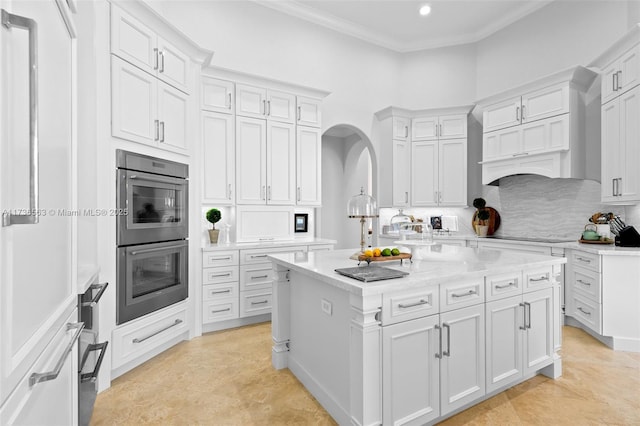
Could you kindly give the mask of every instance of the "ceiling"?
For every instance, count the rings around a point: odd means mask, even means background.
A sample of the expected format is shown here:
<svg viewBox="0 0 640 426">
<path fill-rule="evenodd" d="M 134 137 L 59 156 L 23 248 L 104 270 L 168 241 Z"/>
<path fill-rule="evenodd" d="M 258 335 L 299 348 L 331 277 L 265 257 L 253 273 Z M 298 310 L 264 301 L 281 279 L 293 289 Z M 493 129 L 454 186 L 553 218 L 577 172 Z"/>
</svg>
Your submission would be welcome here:
<svg viewBox="0 0 640 426">
<path fill-rule="evenodd" d="M 254 0 L 259 4 L 326 27 L 331 29 L 398 52 L 405 52 L 470 43 L 478 41 L 543 7 L 554 0 L 353 0 Z M 429 4 L 433 11 L 427 16 L 419 16 L 418 9 L 425 4 Z"/>
</svg>

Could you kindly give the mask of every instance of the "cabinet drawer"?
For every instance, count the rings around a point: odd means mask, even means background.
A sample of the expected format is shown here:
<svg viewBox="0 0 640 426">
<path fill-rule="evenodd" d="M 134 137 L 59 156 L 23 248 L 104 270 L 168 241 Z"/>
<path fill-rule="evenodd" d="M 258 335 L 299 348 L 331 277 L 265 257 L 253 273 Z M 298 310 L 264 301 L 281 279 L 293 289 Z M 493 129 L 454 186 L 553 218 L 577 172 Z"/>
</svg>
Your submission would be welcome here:
<svg viewBox="0 0 640 426">
<path fill-rule="evenodd" d="M 240 317 L 245 317 L 269 313 L 271 313 L 272 301 L 272 292 L 270 288 L 268 289 L 260 289 L 244 291 L 240 293 Z"/>
<path fill-rule="evenodd" d="M 136 320 L 114 330 L 112 335 L 113 345 L 113 355 L 112 368 L 117 368 L 158 347 L 183 333 L 188 332 L 188 326 L 186 318 L 186 302 L 177 306 L 145 316 L 140 321 Z"/>
<path fill-rule="evenodd" d="M 464 282 L 458 282 L 440 285 L 440 312 L 444 312 L 468 306 L 476 305 L 485 301 L 484 288 L 484 277 Z"/>
<path fill-rule="evenodd" d="M 237 297 L 233 298 L 228 298 L 217 300 L 204 301 L 203 304 L 202 318 L 203 324 L 219 321 L 234 319 L 239 318 L 239 302 Z"/>
<path fill-rule="evenodd" d="M 601 277 L 599 273 L 578 266 L 569 267 L 569 274 L 568 281 L 572 287 L 572 290 L 596 302 L 600 303 L 602 302 L 601 293 Z"/>
<path fill-rule="evenodd" d="M 302 253 L 307 252 L 307 246 L 290 246 L 288 247 L 276 247 L 265 249 L 258 249 L 240 250 L 240 264 L 245 265 L 263 263 L 270 262 L 267 258 L 268 254 L 283 253 L 291 253 L 298 252 Z"/>
<path fill-rule="evenodd" d="M 237 299 L 238 295 L 238 282 L 228 282 L 230 283 L 207 285 L 203 286 L 203 302 L 218 300 L 222 299 L 231 298 Z"/>
<path fill-rule="evenodd" d="M 203 285 L 210 284 L 238 281 L 238 266 L 230 266 L 226 267 L 212 268 L 207 268 L 203 269 Z"/>
<path fill-rule="evenodd" d="M 523 281 L 522 274 L 519 270 L 518 272 L 509 273 L 489 276 L 485 277 L 486 295 L 486 300 L 491 301 L 522 294 L 523 290 Z"/>
<path fill-rule="evenodd" d="M 439 313 L 439 308 L 438 285 L 434 286 L 409 293 L 405 292 L 398 294 L 383 295 L 382 320 L 383 325 L 391 324 L 435 314 Z"/>
<path fill-rule="evenodd" d="M 308 246 L 308 250 L 309 252 L 314 251 L 326 251 L 335 249 L 333 244 L 318 244 L 316 245 L 310 245 Z"/>
<path fill-rule="evenodd" d="M 571 251 L 570 261 L 571 265 L 574 265 L 586 268 L 596 272 L 600 272 L 600 256 L 596 254 L 580 251 Z"/>
<path fill-rule="evenodd" d="M 240 268 L 240 289 L 243 291 L 260 288 L 271 288 L 273 277 L 273 271 L 271 262 L 266 264 L 250 265 L 242 265 Z"/>
<path fill-rule="evenodd" d="M 570 315 L 579 321 L 583 324 L 599 334 L 602 334 L 601 313 L 602 315 L 602 305 L 579 295 L 574 294 L 571 299 L 570 304 Z"/>
<path fill-rule="evenodd" d="M 545 267 L 541 268 L 533 269 L 524 271 L 524 292 L 528 292 L 550 287 L 553 285 L 553 278 L 552 267 Z"/>
<path fill-rule="evenodd" d="M 235 265 L 239 265 L 239 252 L 236 250 L 232 251 L 203 252 L 203 268 L 216 267 Z"/>
</svg>

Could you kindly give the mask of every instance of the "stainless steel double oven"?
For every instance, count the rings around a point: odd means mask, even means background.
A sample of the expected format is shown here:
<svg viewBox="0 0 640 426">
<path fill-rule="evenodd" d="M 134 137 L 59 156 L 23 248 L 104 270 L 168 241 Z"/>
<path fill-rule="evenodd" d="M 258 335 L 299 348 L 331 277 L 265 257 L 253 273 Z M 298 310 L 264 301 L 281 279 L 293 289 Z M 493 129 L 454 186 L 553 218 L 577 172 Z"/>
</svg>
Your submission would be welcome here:
<svg viewBox="0 0 640 426">
<path fill-rule="evenodd" d="M 188 295 L 188 165 L 117 149 L 116 155 L 117 175 L 117 291 L 117 324 L 121 324 L 185 299 Z"/>
</svg>

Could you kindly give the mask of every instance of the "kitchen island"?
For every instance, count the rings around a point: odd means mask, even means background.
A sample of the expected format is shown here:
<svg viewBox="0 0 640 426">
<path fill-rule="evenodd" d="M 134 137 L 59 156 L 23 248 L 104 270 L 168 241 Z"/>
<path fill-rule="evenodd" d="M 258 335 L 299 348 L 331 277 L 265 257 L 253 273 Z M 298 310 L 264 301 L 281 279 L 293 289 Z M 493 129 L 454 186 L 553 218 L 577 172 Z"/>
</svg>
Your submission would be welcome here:
<svg viewBox="0 0 640 426">
<path fill-rule="evenodd" d="M 349 258 L 356 250 L 339 250 L 316 253 L 281 254 L 270 256 L 274 270 L 272 326 L 273 339 L 272 362 L 276 369 L 289 368 L 339 424 L 370 425 L 435 423 L 537 374 L 555 378 L 561 376 L 560 341 L 560 289 L 558 278 L 564 258 L 522 253 L 434 244 L 423 249 L 421 260 L 380 262 L 368 267 L 364 261 L 361 268 L 383 266 L 410 273 L 406 277 L 372 282 L 363 282 L 337 274 L 334 269 L 354 267 L 358 262 Z"/>
</svg>

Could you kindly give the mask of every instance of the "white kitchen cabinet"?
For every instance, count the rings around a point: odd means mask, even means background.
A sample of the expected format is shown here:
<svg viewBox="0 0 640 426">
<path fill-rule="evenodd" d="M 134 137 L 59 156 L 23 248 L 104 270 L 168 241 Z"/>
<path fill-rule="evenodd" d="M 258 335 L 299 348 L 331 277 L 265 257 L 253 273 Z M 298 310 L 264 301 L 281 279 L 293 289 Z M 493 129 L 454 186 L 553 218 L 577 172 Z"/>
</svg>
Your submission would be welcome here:
<svg viewBox="0 0 640 426">
<path fill-rule="evenodd" d="M 617 97 L 632 88 L 640 84 L 640 44 L 636 44 L 627 50 L 614 60 L 603 67 L 601 85 L 601 101 L 603 104 Z"/>
<path fill-rule="evenodd" d="M 237 229 L 236 238 L 237 242 L 277 241 L 284 240 L 292 240 L 294 235 L 293 231 L 294 213 L 294 206 L 255 206 L 243 205 L 236 208 L 236 217 Z"/>
<path fill-rule="evenodd" d="M 112 136 L 167 149 L 183 151 L 186 147 L 188 97 L 183 93 L 164 83 L 115 56 L 112 56 Z"/>
<path fill-rule="evenodd" d="M 190 58 L 172 44 L 143 23 L 127 13 L 113 3 L 111 3 L 111 53 L 121 58 L 146 72 L 186 93 L 189 93 Z"/>
<path fill-rule="evenodd" d="M 232 114 L 234 109 L 233 99 L 234 91 L 234 83 L 230 81 L 204 76 L 203 75 L 201 86 L 201 109 L 203 110 L 228 114 Z"/>
<path fill-rule="evenodd" d="M 225 251 L 203 252 L 202 293 L 202 323 L 207 324 L 239 318 L 239 294 L 240 290 L 239 285 L 240 280 L 239 269 L 239 254 L 238 250 L 227 250 Z"/>
<path fill-rule="evenodd" d="M 547 288 L 523 295 L 525 325 L 524 348 L 523 352 L 525 356 L 523 368 L 525 374 L 536 371 L 545 366 L 550 364 L 553 360 L 554 349 L 553 314 L 553 293 L 552 288 Z"/>
<path fill-rule="evenodd" d="M 375 114 L 379 122 L 380 139 L 379 172 L 378 176 L 379 182 L 379 192 L 378 203 L 380 207 L 406 207 L 410 205 L 410 176 L 411 170 L 410 111 L 389 107 Z"/>
<path fill-rule="evenodd" d="M 393 139 L 398 140 L 410 140 L 410 131 L 411 119 L 407 117 L 398 116 L 394 116 L 392 122 L 392 135 Z"/>
<path fill-rule="evenodd" d="M 406 141 L 398 140 L 392 140 L 392 160 L 393 164 L 392 181 L 393 206 L 402 207 L 406 207 L 410 205 L 410 182 L 411 176 L 410 172 L 411 152 L 411 143 Z"/>
<path fill-rule="evenodd" d="M 321 111 L 322 101 L 319 99 L 301 96 L 297 96 L 297 118 L 296 123 L 299 125 L 320 128 L 321 124 L 322 110 Z"/>
<path fill-rule="evenodd" d="M 412 142 L 411 169 L 411 205 L 416 206 L 465 206 L 467 201 L 467 139 L 447 139 L 446 140 L 417 142 Z"/>
<path fill-rule="evenodd" d="M 233 204 L 235 189 L 235 134 L 234 119 L 233 115 L 202 111 L 201 115 L 202 129 L 202 143 L 203 195 L 202 202 L 220 205 L 229 205 Z"/>
<path fill-rule="evenodd" d="M 411 141 L 428 140 L 467 138 L 467 118 L 466 114 L 456 114 L 454 115 L 431 116 L 421 117 L 416 117 L 412 118 L 411 123 L 412 128 L 411 137 Z"/>
<path fill-rule="evenodd" d="M 297 126 L 296 133 L 296 204 L 308 206 L 320 206 L 322 202 L 321 184 L 322 182 L 321 173 L 322 169 L 321 160 L 321 133 L 320 129 L 308 127 Z"/>
<path fill-rule="evenodd" d="M 274 90 L 242 84 L 236 84 L 236 115 L 246 117 L 269 119 L 280 122 L 294 124 L 296 119 L 296 99 L 295 95 Z"/>
<path fill-rule="evenodd" d="M 601 110 L 602 124 L 601 171 L 602 175 L 601 186 L 601 199 L 603 203 L 622 204 L 634 204 L 640 201 L 640 172 L 638 168 L 640 161 L 640 147 L 638 143 L 640 132 L 640 85 L 622 94 L 603 105 Z"/>
<path fill-rule="evenodd" d="M 52 1 L 20 2 L 2 0 L 3 24 L 0 29 L 0 73 L 3 79 L 3 92 L 0 99 L 0 208 L 2 215 L 0 234 L 0 388 L 1 424 L 32 421 L 40 424 L 50 415 L 62 424 L 69 424 L 67 414 L 77 407 L 77 379 L 68 357 L 78 357 L 75 349 L 64 359 L 60 346 L 68 343 L 73 331 L 66 335 L 65 323 L 75 322 L 74 309 L 77 303 L 74 237 L 76 227 L 72 217 L 53 213 L 54 208 L 75 209 L 75 170 L 78 166 L 72 150 L 76 141 L 76 42 L 73 27 L 74 18 L 65 3 Z M 31 372 L 43 373 L 53 368 L 60 358 L 63 362 L 63 371 L 58 379 L 30 387 L 28 383 Z M 32 75 L 38 85 L 36 98 L 35 86 L 30 84 L 30 68 L 37 65 L 37 74 Z M 37 124 L 37 132 L 30 131 L 30 123 Z M 29 412 L 36 408 L 44 410 L 37 413 Z M 31 54 L 36 61 L 29 66 Z M 37 111 L 37 117 L 30 115 L 29 111 Z M 63 17 L 71 24 L 68 28 Z M 32 34 L 32 44 L 27 41 Z"/>
<path fill-rule="evenodd" d="M 236 182 L 237 186 L 236 199 L 236 204 L 258 204 L 291 205 L 295 204 L 295 126 L 291 124 L 267 121 L 253 118 L 236 117 Z"/>
</svg>

